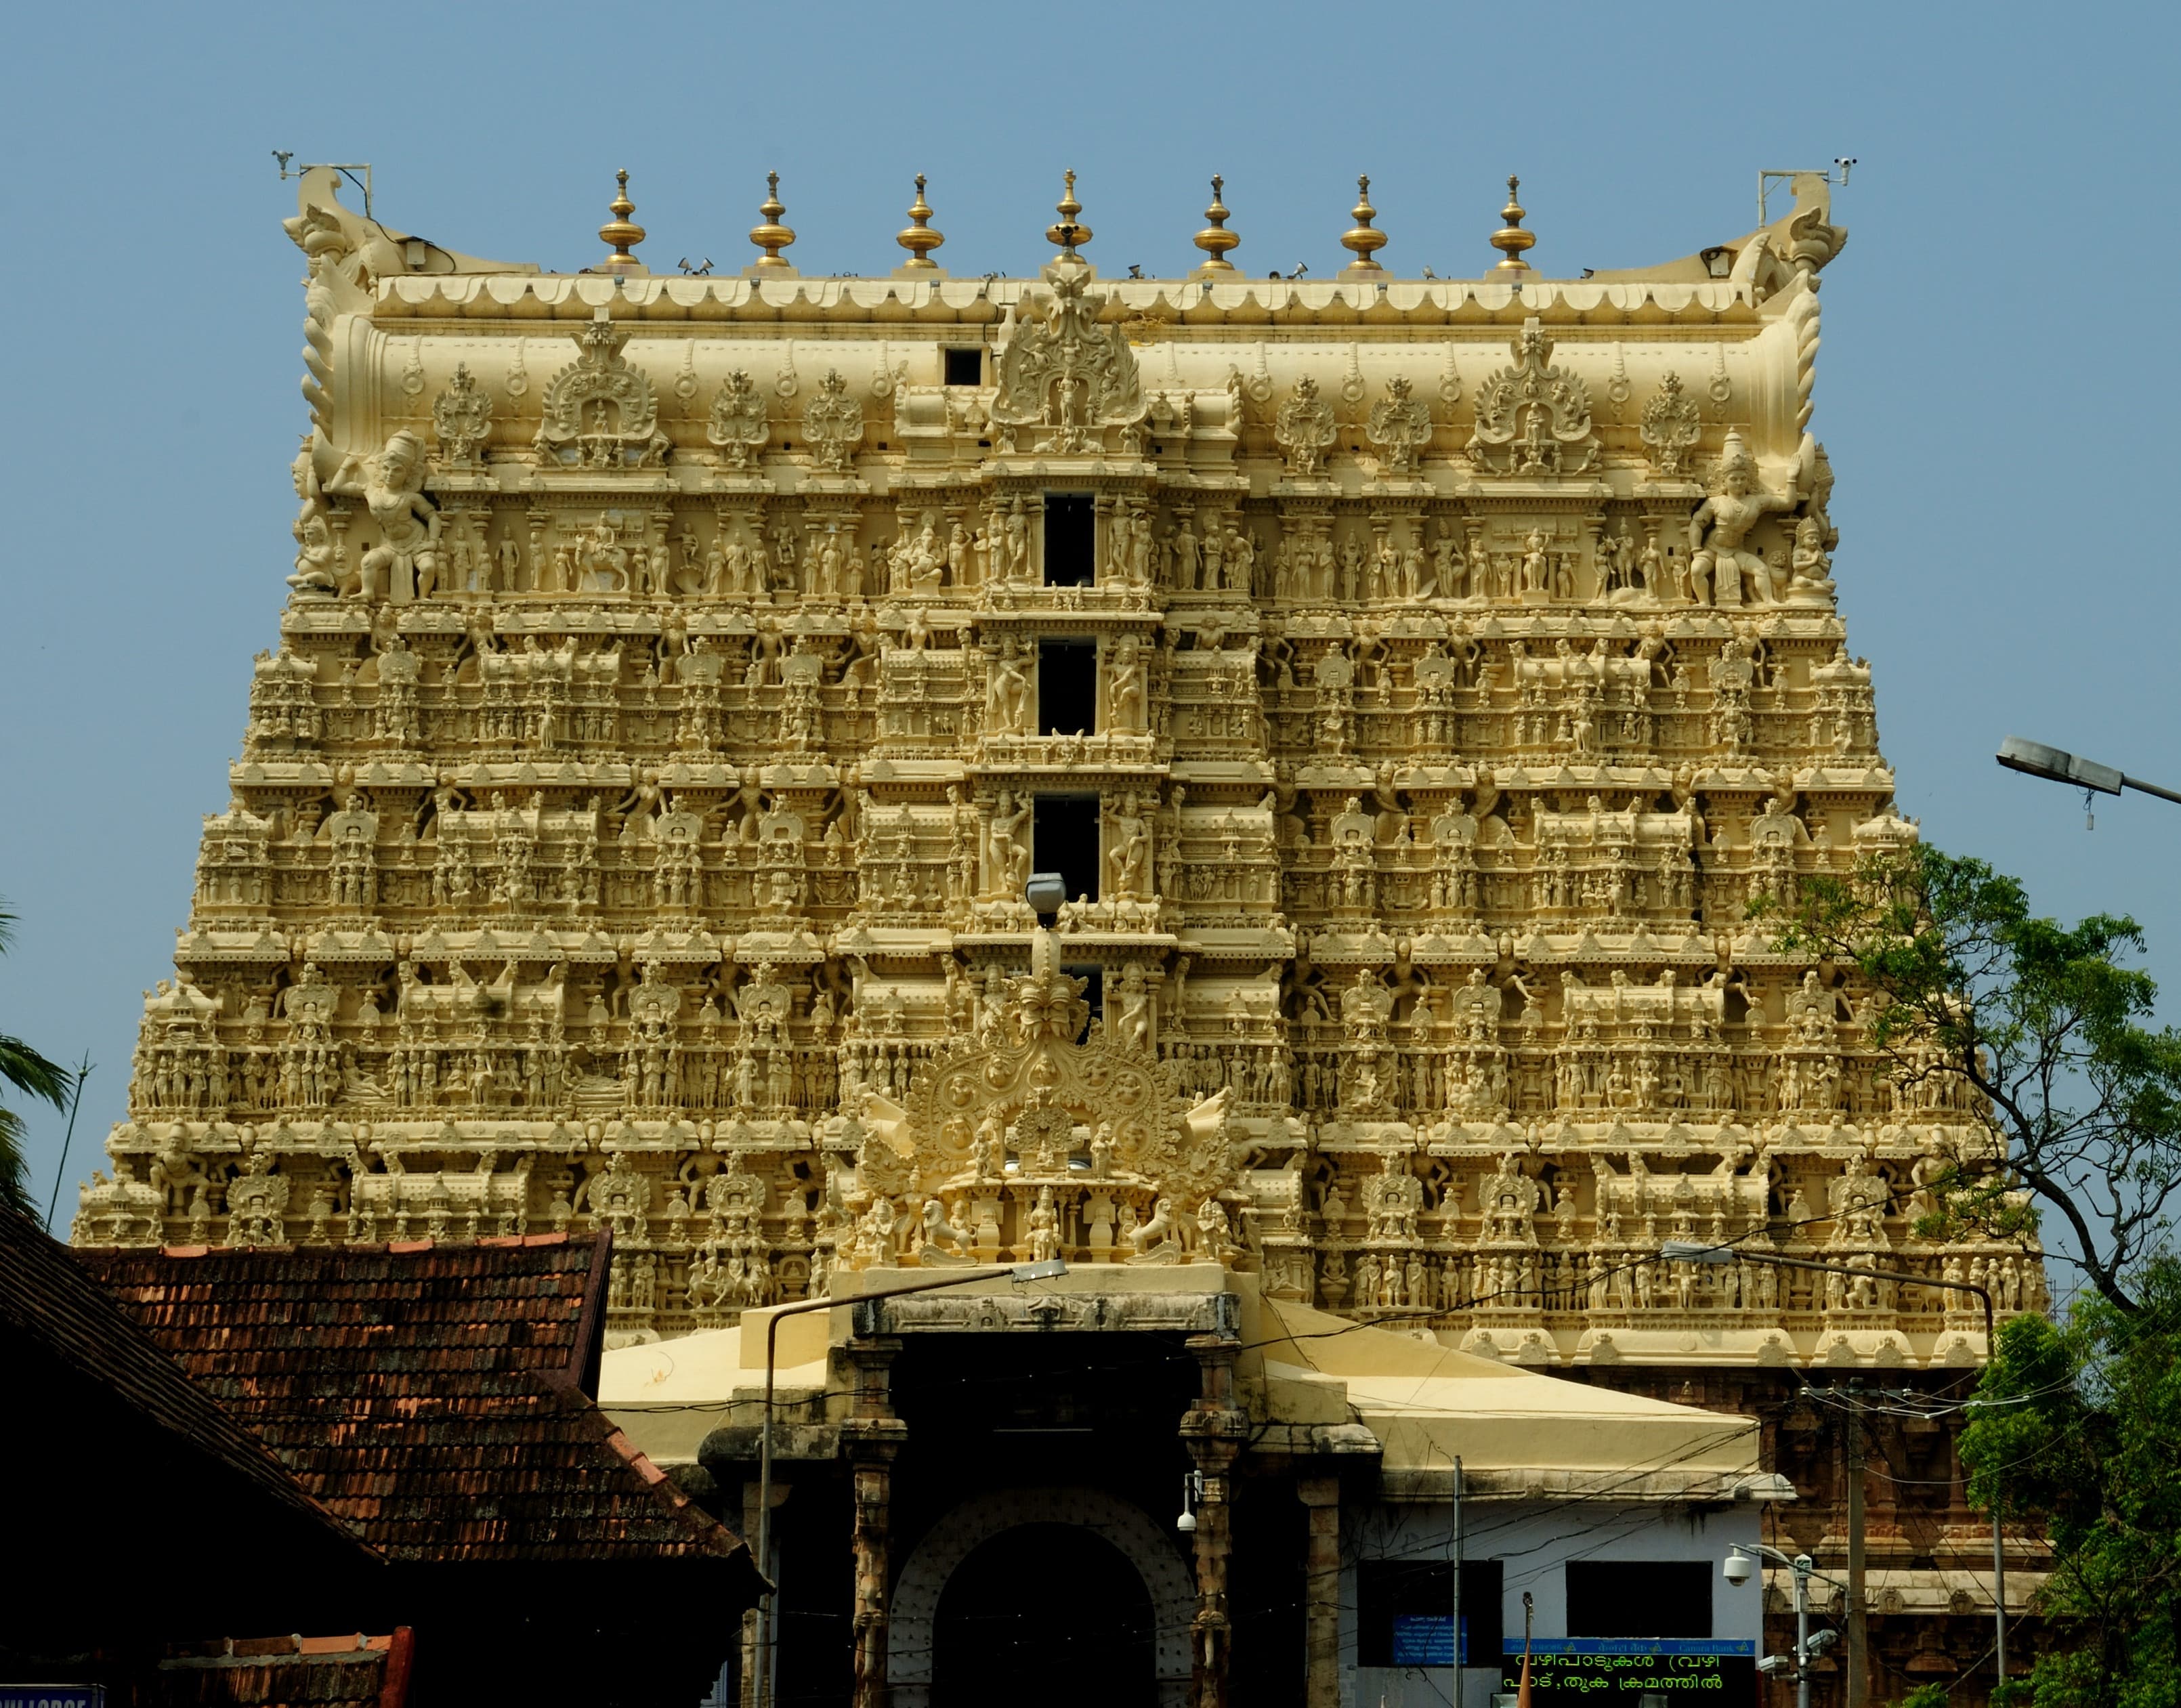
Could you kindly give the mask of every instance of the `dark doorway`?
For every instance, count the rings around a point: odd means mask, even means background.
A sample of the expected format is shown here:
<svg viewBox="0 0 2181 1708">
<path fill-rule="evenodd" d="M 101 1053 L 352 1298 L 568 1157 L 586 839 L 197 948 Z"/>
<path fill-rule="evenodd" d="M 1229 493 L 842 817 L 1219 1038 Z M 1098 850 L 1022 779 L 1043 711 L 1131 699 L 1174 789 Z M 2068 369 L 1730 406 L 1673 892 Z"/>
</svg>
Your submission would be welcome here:
<svg viewBox="0 0 2181 1708">
<path fill-rule="evenodd" d="M 1035 871 L 1059 873 L 1065 881 L 1067 900 L 1100 899 L 1101 832 L 1099 798 L 1094 795 L 1040 795 L 1033 799 L 1033 867 Z"/>
<path fill-rule="evenodd" d="M 1040 735 L 1088 735 L 1095 732 L 1097 672 L 1097 645 L 1095 640 L 1082 638 L 1045 638 L 1038 642 L 1038 691 Z"/>
<path fill-rule="evenodd" d="M 1090 493 L 1046 493 L 1044 499 L 1044 563 L 1046 584 L 1058 586 L 1090 586 L 1095 581 L 1095 500 Z"/>
<path fill-rule="evenodd" d="M 952 1573 L 941 1595 L 934 1623 L 933 1708 L 998 1708 L 998 1705 L 1037 1703 L 1043 1708 L 1153 1708 L 1157 1696 L 1154 1619 L 1150 1595 L 1137 1568 L 1115 1547 L 1090 1530 L 1064 1524 L 1025 1524 L 1006 1530 L 975 1549 Z"/>
<path fill-rule="evenodd" d="M 944 353 L 944 382 L 948 387 L 976 387 L 982 383 L 982 350 L 978 347 L 948 348 Z"/>
</svg>

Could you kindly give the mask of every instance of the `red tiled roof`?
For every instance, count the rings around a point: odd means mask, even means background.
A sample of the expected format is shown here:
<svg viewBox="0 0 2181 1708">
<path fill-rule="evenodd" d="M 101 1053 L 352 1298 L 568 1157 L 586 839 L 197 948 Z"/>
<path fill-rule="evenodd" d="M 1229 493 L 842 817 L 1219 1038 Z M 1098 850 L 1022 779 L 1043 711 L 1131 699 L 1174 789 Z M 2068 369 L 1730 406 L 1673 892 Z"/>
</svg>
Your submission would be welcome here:
<svg viewBox="0 0 2181 1708">
<path fill-rule="evenodd" d="M 211 1250 L 78 1249 L 74 1253 L 208 1395 L 264 1439 L 309 1493 L 392 1559 L 416 1561 L 542 1561 L 735 1555 L 743 1545 L 633 1449 L 583 1391 L 601 1330 L 608 1243 L 555 1235 L 464 1244 Z"/>
<path fill-rule="evenodd" d="M 387 1635 L 349 1634 L 317 1638 L 290 1635 L 263 1639 L 231 1639 L 169 1650 L 150 1672 L 137 1674 L 109 1696 L 118 1695 L 132 1708 L 403 1708 L 412 1647 L 410 1632 L 405 1626 Z"/>
<path fill-rule="evenodd" d="M 262 1441 L 184 1375 L 124 1308 L 75 1264 L 69 1248 L 50 1237 L 28 1216 L 0 1205 L 0 1325 L 66 1369 L 75 1371 L 153 1429 L 218 1464 L 253 1488 L 274 1507 L 285 1510 L 340 1545 L 368 1557 L 350 1531 L 311 1497 Z"/>
</svg>

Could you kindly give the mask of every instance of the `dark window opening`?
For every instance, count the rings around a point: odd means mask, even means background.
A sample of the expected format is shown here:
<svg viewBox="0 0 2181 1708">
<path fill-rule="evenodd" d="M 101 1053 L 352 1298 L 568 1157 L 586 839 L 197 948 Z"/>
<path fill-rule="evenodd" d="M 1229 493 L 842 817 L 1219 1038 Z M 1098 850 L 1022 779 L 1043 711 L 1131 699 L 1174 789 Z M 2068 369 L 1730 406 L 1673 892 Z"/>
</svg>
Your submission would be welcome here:
<svg viewBox="0 0 2181 1708">
<path fill-rule="evenodd" d="M 1041 735 L 1089 735 L 1095 731 L 1097 675 L 1097 642 L 1088 639 L 1047 639 L 1038 643 L 1038 686 L 1039 731 Z"/>
<path fill-rule="evenodd" d="M 944 352 L 944 383 L 950 387 L 975 387 L 981 384 L 982 369 L 982 350 L 980 347 L 948 348 Z"/>
<path fill-rule="evenodd" d="M 1065 882 L 1067 900 L 1100 898 L 1101 834 L 1099 800 L 1092 795 L 1041 795 L 1035 797 L 1033 807 L 1033 870 L 1060 873 Z"/>
<path fill-rule="evenodd" d="M 1083 997 L 1089 1006 L 1088 1022 L 1095 1023 L 1103 1017 L 1102 997 L 1103 967 L 1096 965 L 1064 964 L 1062 969 L 1067 975 L 1085 982 Z M 1085 1037 L 1089 1028 L 1086 1022 Z"/>
<path fill-rule="evenodd" d="M 1566 1628 L 1570 1637 L 1709 1639 L 1712 1634 L 1712 1583 L 1716 1570 L 1707 1562 L 1571 1562 L 1565 1567 Z"/>
<path fill-rule="evenodd" d="M 1095 581 L 1095 501 L 1088 493 L 1046 493 L 1044 501 L 1044 582 L 1056 586 L 1090 586 Z"/>
<path fill-rule="evenodd" d="M 1453 1565 L 1446 1561 L 1364 1561 L 1358 1564 L 1358 1664 L 1363 1667 L 1396 1667 L 1452 1665 Z M 1473 1667 L 1498 1667 L 1502 1638 L 1502 1562 L 1466 1561 L 1461 1568 L 1462 1664 Z"/>
</svg>

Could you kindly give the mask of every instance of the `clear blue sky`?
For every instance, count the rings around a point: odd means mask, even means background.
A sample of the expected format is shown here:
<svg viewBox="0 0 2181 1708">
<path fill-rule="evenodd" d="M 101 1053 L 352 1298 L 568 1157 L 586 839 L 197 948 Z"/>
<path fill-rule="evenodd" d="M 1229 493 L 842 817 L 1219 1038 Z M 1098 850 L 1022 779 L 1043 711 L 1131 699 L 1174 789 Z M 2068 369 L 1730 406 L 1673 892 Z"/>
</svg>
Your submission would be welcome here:
<svg viewBox="0 0 2181 1708">
<path fill-rule="evenodd" d="M 20 8 L 5 25 L 6 328 L 15 345 L 0 424 L 5 493 L 0 893 L 22 921 L 0 975 L 0 1029 L 97 1064 L 68 1172 L 80 1179 L 121 1109 L 142 990 L 168 972 L 174 928 L 185 920 L 201 814 L 223 807 L 255 651 L 273 645 L 291 554 L 287 466 L 301 428 L 300 257 L 278 229 L 295 203 L 268 152 L 374 164 L 379 214 L 457 250 L 567 269 L 592 261 L 616 167 L 627 167 L 654 267 L 686 255 L 741 267 L 767 168 L 778 168 L 804 272 L 890 270 L 914 172 L 925 171 L 953 272 L 1031 271 L 1064 167 L 1074 167 L 1102 266 L 1182 271 L 1214 171 L 1223 172 L 1245 269 L 1335 267 L 1358 173 L 1368 171 L 1395 271 L 1480 273 L 1508 172 L 1519 170 L 1548 274 L 1664 260 L 1749 229 L 1759 168 L 1860 162 L 1834 207 L 1852 240 L 1827 273 L 1815 424 L 1837 470 L 1838 580 L 1852 647 L 1876 667 L 1882 745 L 1928 837 L 2022 874 L 2048 911 L 2131 910 L 2152 930 L 2155 966 L 2181 988 L 2181 904 L 2171 878 L 2181 809 L 2140 796 L 2103 804 L 2090 835 L 2072 796 L 1994 767 L 1999 738 L 2020 732 L 2181 787 L 2176 676 L 2176 377 L 2175 10 L 2169 6 L 1230 5 L 535 4 Z M 52 1182 L 60 1123 L 30 1110 L 36 1190 Z"/>
</svg>

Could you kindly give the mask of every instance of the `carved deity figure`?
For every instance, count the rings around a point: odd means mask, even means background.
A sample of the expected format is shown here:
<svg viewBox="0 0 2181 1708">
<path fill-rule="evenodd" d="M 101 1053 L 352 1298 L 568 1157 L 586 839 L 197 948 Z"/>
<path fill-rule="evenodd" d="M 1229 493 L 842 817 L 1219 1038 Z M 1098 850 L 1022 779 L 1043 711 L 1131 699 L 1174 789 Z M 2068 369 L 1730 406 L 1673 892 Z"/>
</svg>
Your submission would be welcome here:
<svg viewBox="0 0 2181 1708">
<path fill-rule="evenodd" d="M 384 598 L 400 605 L 429 596 L 436 583 L 441 526 L 439 510 L 422 493 L 426 462 L 422 444 L 414 433 L 404 429 L 391 435 L 378 455 L 367 460 L 353 452 L 344 459 L 325 489 L 337 495 L 361 499 L 381 536 L 379 543 L 366 550 L 362 559 L 361 597 L 373 603 Z"/>
<path fill-rule="evenodd" d="M 991 683 L 988 714 L 993 732 L 1002 734 L 1022 734 L 1026 728 L 1031 688 L 1018 649 L 1008 645 L 996 657 Z"/>
<path fill-rule="evenodd" d="M 314 466 L 311 441 L 306 438 L 291 467 L 291 477 L 301 508 L 290 530 L 298 547 L 294 574 L 287 578 L 287 585 L 300 594 L 329 595 L 338 592 L 338 555 L 330 530 L 328 513 Z"/>
<path fill-rule="evenodd" d="M 1711 494 L 1692 516 L 1688 531 L 1692 576 L 1711 584 L 1714 602 L 1720 607 L 1742 603 L 1745 583 L 1761 603 L 1772 603 L 1776 596 L 1771 570 L 1761 555 L 1746 548 L 1749 534 L 1765 515 L 1792 510 L 1798 501 L 1797 493 L 1769 492 L 1759 484 L 1756 466 L 1738 432 L 1728 432 Z"/>
</svg>

